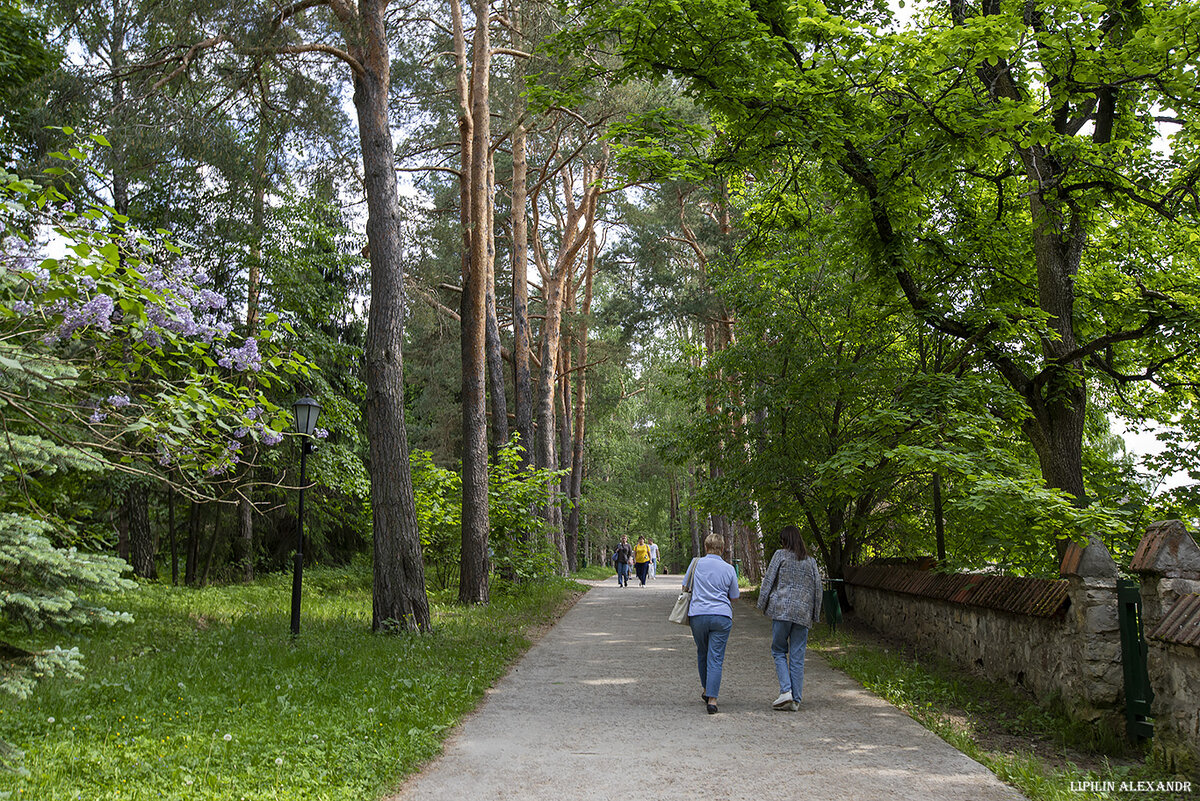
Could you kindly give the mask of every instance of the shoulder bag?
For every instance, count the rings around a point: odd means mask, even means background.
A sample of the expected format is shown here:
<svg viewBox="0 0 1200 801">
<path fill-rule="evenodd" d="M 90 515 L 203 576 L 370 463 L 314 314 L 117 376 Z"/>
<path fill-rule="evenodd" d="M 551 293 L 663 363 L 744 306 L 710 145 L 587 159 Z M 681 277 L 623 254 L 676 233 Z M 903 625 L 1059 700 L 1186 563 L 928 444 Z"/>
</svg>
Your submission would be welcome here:
<svg viewBox="0 0 1200 801">
<path fill-rule="evenodd" d="M 692 594 L 692 581 L 696 561 L 694 558 L 687 573 L 684 589 L 679 595 L 668 617 L 668 621 L 684 625 L 689 625 L 689 617 L 688 612 Z"/>
</svg>

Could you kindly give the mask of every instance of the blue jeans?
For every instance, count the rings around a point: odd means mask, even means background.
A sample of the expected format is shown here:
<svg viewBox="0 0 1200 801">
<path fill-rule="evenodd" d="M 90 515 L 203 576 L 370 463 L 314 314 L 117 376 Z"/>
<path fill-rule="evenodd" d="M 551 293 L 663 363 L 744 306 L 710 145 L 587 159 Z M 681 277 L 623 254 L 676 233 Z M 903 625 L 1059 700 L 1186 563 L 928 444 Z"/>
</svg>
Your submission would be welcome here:
<svg viewBox="0 0 1200 801">
<path fill-rule="evenodd" d="M 689 622 L 697 650 L 697 660 L 700 682 L 704 686 L 706 695 L 715 700 L 719 693 L 725 649 L 732 626 L 732 618 L 721 615 L 697 615 L 690 618 Z"/>
<path fill-rule="evenodd" d="M 781 694 L 790 691 L 794 701 L 801 702 L 807 639 L 809 628 L 786 620 L 774 619 L 772 623 L 772 632 L 771 651 L 775 664 Z"/>
<path fill-rule="evenodd" d="M 623 561 L 617 563 L 616 568 L 619 586 L 622 586 L 628 583 L 629 564 Z"/>
</svg>

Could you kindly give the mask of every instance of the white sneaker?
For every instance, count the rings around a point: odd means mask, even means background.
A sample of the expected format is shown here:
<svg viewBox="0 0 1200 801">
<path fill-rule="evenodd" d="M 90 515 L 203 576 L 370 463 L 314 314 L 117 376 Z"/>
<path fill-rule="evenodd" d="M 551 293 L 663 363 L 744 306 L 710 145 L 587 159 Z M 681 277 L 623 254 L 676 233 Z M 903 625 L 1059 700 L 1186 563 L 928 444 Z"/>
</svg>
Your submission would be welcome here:
<svg viewBox="0 0 1200 801">
<path fill-rule="evenodd" d="M 779 695 L 779 697 L 773 702 L 772 706 L 774 709 L 784 711 L 789 710 L 792 703 L 792 694 L 790 690 Z"/>
</svg>

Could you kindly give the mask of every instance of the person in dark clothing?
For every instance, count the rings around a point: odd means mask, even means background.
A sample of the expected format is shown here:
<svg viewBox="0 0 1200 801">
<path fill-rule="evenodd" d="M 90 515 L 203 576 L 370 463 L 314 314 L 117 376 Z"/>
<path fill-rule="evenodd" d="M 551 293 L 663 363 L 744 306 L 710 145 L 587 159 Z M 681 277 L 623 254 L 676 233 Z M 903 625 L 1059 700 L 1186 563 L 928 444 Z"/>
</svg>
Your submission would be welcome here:
<svg viewBox="0 0 1200 801">
<path fill-rule="evenodd" d="M 633 550 L 628 541 L 627 536 L 622 535 L 620 544 L 617 547 L 614 554 L 614 560 L 617 573 L 619 587 L 628 587 L 629 573 L 629 566 L 633 554 Z"/>
</svg>

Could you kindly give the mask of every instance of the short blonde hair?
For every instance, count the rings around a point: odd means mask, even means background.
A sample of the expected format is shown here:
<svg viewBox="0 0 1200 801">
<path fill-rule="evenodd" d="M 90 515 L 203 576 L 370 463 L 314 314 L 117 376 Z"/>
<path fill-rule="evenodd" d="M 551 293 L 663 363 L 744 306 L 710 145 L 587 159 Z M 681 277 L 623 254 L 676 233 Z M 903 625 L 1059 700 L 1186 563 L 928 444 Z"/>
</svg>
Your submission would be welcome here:
<svg viewBox="0 0 1200 801">
<path fill-rule="evenodd" d="M 715 533 L 711 533 L 706 538 L 704 542 L 705 548 L 707 554 L 723 554 L 725 545 L 725 539 L 721 534 Z"/>
</svg>

